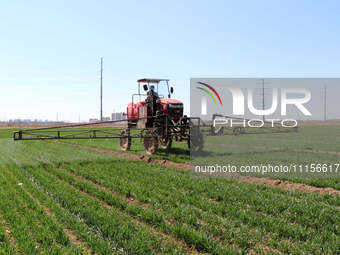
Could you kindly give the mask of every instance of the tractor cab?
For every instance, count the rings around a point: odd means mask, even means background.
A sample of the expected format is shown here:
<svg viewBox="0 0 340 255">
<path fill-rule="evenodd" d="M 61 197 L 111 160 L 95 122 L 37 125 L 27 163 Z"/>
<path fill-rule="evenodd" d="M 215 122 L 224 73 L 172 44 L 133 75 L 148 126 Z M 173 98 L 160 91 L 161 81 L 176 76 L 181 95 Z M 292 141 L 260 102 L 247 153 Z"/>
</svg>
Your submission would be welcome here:
<svg viewBox="0 0 340 255">
<path fill-rule="evenodd" d="M 171 94 L 173 93 L 173 87 L 169 87 L 169 80 L 167 79 L 144 79 L 146 78 L 138 80 L 139 85 L 140 87 L 142 83 L 143 85 L 143 90 L 148 94 L 153 91 L 155 93 L 160 97 L 158 98 L 171 98 Z"/>
<path fill-rule="evenodd" d="M 150 127 L 154 126 L 155 121 L 158 122 L 165 119 L 166 117 L 171 119 L 175 121 L 183 117 L 183 104 L 181 101 L 171 98 L 174 88 L 169 86 L 169 79 L 152 79 L 144 78 L 138 80 L 138 93 L 132 95 L 132 102 L 129 103 L 127 109 L 127 116 L 130 127 L 136 126 L 139 128 L 143 128 Z"/>
</svg>

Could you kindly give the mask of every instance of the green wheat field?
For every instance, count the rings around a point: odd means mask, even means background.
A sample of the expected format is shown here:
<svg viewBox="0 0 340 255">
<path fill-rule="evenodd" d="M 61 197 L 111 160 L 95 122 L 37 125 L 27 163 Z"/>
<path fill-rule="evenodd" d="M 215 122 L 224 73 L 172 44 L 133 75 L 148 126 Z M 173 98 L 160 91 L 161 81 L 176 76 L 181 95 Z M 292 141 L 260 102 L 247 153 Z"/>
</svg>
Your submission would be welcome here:
<svg viewBox="0 0 340 255">
<path fill-rule="evenodd" d="M 0 254 L 213 254 L 340 254 L 340 195 L 322 194 L 283 189 L 218 176 L 198 175 L 186 170 L 116 156 L 52 141 L 12 141 L 12 129 L 0 129 Z M 217 162 L 221 161 L 236 165 L 268 163 L 304 165 L 314 163 L 340 164 L 340 126 L 333 125 L 323 126 L 301 126 L 298 133 L 268 134 L 264 135 L 212 136 L 205 139 L 205 155 L 193 159 L 198 163 L 205 161 Z M 319 187 L 340 190 L 340 168 L 338 173 L 326 176 L 310 175 L 268 176 Z M 190 163 L 190 156 L 186 143 L 174 143 L 171 151 L 161 150 L 153 157 L 180 163 Z M 85 145 L 119 152 L 119 140 L 103 139 L 99 140 L 66 140 L 62 142 Z M 128 153 L 144 155 L 141 141 L 137 139 Z"/>
</svg>

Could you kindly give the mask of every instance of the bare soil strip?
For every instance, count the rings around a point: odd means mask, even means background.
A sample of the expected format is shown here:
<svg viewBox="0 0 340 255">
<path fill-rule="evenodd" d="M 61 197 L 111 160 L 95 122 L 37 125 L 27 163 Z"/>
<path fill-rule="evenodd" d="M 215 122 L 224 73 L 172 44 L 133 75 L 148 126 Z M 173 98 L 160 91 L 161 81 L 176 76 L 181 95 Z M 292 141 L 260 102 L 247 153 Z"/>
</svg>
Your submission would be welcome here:
<svg viewBox="0 0 340 255">
<path fill-rule="evenodd" d="M 233 176 L 223 175 L 225 177 L 232 178 L 240 181 L 254 183 L 263 184 L 267 186 L 274 186 L 279 187 L 283 189 L 290 190 L 297 190 L 303 192 L 325 194 L 340 195 L 340 191 L 330 187 L 324 188 L 317 187 L 304 184 L 287 181 L 283 181 L 275 179 L 254 177 L 249 177 L 237 175 L 234 174 Z M 72 144 L 58 141 L 57 143 L 80 148 L 91 150 L 119 157 L 129 158 L 131 159 L 144 161 L 148 163 L 154 163 L 164 165 L 169 167 L 178 168 L 186 170 L 193 170 L 193 166 L 188 163 L 178 163 L 165 160 L 155 159 L 149 157 L 109 150 L 82 145 Z M 238 148 L 250 148 L 247 146 L 242 146 L 234 145 Z M 339 154 L 340 156 L 340 152 L 333 152 Z M 316 151 L 311 150 L 311 151 L 316 153 Z M 310 152 L 308 149 L 306 152 Z M 278 150 L 282 149 L 276 148 Z"/>
<path fill-rule="evenodd" d="M 95 254 L 97 253 L 92 253 L 85 243 L 82 242 L 81 239 L 76 236 L 71 229 L 65 228 L 62 226 L 61 226 L 63 230 L 68 236 L 71 241 L 75 246 L 80 247 L 85 254 Z M 21 185 L 21 187 L 24 191 L 32 200 L 36 201 L 38 205 L 42 208 L 43 208 L 44 212 L 56 222 L 58 222 L 57 218 L 55 216 L 50 210 L 49 208 L 44 205 L 27 190 L 24 186 L 25 185 Z M 6 169 L 8 173 L 10 173 L 13 178 L 19 182 L 20 182 L 11 172 L 9 169 Z"/>
<path fill-rule="evenodd" d="M 190 170 L 191 168 L 190 164 L 186 163 L 178 163 L 166 160 L 156 159 L 147 156 L 134 154 L 108 150 L 89 146 L 74 144 L 58 141 L 56 143 L 77 147 L 85 149 L 87 149 L 99 152 L 120 157 L 128 158 L 136 160 L 140 160 L 144 161 L 148 163 L 155 163 L 164 165 L 169 167 L 185 169 L 186 170 Z"/>
<path fill-rule="evenodd" d="M 242 181 L 261 184 L 265 184 L 267 186 L 274 187 L 279 187 L 283 189 L 290 190 L 297 190 L 302 192 L 315 193 L 323 194 L 340 195 L 340 190 L 337 190 L 329 187 L 325 188 L 316 187 L 301 183 L 296 183 L 287 181 L 277 180 L 267 178 L 253 177 L 241 176 L 237 176 L 236 179 Z"/>
</svg>

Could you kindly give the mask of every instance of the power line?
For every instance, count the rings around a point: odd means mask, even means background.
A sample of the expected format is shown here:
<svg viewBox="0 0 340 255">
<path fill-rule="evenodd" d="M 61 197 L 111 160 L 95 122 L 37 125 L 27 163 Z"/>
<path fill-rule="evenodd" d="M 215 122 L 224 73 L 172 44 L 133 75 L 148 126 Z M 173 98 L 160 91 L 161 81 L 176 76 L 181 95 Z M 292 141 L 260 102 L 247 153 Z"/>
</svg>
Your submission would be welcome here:
<svg viewBox="0 0 340 255">
<path fill-rule="evenodd" d="M 264 91 L 265 91 L 264 88 L 264 79 L 262 79 L 262 109 L 264 112 L 265 106 Z M 263 116 L 263 122 L 265 122 L 265 117 L 263 114 L 262 118 Z"/>
<path fill-rule="evenodd" d="M 327 114 L 327 107 L 326 109 L 327 105 L 327 87 L 328 86 L 324 85 L 324 121 L 328 120 L 327 119 L 326 112 Z"/>
<path fill-rule="evenodd" d="M 103 81 L 103 59 L 101 56 L 101 69 L 100 73 L 101 71 L 100 82 L 100 120 L 103 121 L 103 117 L 102 104 L 102 97 L 103 87 L 102 89 Z"/>
</svg>

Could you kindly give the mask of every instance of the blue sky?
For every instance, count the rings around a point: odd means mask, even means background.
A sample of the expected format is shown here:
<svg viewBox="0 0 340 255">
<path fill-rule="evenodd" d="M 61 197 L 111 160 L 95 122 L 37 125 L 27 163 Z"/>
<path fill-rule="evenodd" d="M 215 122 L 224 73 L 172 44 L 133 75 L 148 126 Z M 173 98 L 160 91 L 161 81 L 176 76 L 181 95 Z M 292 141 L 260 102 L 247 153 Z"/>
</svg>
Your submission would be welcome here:
<svg viewBox="0 0 340 255">
<path fill-rule="evenodd" d="M 233 1 L 2 1 L 0 12 L 0 121 L 12 118 L 23 118 L 56 119 L 57 112 L 61 120 L 76 121 L 99 116 L 99 59 L 104 56 L 104 115 L 108 115 L 113 111 L 124 111 L 127 103 L 137 88 L 136 79 L 143 77 L 153 77 L 170 78 L 175 89 L 174 96 L 189 106 L 189 86 L 191 77 L 339 77 L 340 67 L 340 32 L 340 1 Z M 337 103 L 338 88 L 329 88 L 330 97 Z"/>
</svg>

